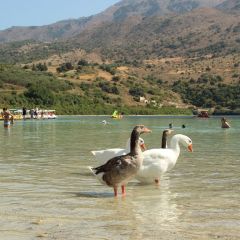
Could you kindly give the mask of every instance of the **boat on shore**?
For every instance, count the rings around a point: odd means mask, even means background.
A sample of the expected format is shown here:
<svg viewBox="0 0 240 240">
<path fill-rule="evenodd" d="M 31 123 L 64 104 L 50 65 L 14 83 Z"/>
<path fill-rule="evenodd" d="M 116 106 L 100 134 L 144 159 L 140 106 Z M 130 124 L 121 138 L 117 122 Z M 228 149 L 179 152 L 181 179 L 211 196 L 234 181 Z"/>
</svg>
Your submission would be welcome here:
<svg viewBox="0 0 240 240">
<path fill-rule="evenodd" d="M 56 110 L 51 110 L 43 109 L 37 110 L 39 109 L 34 109 L 26 110 L 26 114 L 27 115 L 23 116 L 23 110 L 21 109 L 9 109 L 10 113 L 14 116 L 14 120 L 18 120 L 35 119 L 57 119 Z M 0 116 L 0 120 L 3 120 L 2 115 L 1 113 Z M 0 113 L 3 112 L 2 108 L 1 110 L 0 108 Z"/>
<path fill-rule="evenodd" d="M 210 117 L 209 114 L 209 110 L 207 109 L 196 109 L 192 111 L 194 112 L 193 113 L 196 117 L 201 118 L 209 118 Z"/>
<path fill-rule="evenodd" d="M 200 111 L 197 116 L 197 117 L 202 118 L 209 118 L 209 116 L 208 111 Z"/>
<path fill-rule="evenodd" d="M 56 119 L 57 117 L 55 111 L 56 110 L 42 110 L 41 114 L 41 118 L 44 119 Z"/>
</svg>

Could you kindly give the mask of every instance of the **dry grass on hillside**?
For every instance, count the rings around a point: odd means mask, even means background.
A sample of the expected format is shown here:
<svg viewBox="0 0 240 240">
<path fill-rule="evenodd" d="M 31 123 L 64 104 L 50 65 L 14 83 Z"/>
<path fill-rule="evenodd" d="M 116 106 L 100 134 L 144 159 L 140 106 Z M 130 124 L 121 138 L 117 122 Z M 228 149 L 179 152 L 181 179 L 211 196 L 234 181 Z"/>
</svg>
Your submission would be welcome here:
<svg viewBox="0 0 240 240">
<path fill-rule="evenodd" d="M 184 106 L 182 100 L 178 94 L 174 94 L 170 89 L 165 88 L 159 88 L 156 82 L 160 80 L 166 85 L 170 85 L 175 81 L 183 79 L 183 80 L 198 79 L 202 74 L 206 73 L 214 75 L 218 75 L 223 78 L 225 83 L 240 83 L 240 56 L 236 54 L 223 57 L 216 57 L 209 55 L 199 58 L 187 58 L 177 57 L 145 60 L 140 67 L 122 66 L 116 68 L 116 75 L 120 79 L 115 83 L 112 81 L 113 75 L 101 69 L 97 66 L 84 67 L 82 71 L 73 70 L 63 73 L 57 73 L 56 68 L 65 61 L 69 61 L 70 58 L 64 58 L 53 56 L 51 58 L 44 61 L 38 61 L 42 63 L 51 61 L 51 66 L 48 66 L 48 71 L 59 77 L 59 80 L 68 80 L 76 86 L 68 92 L 78 95 L 84 95 L 84 91 L 79 87 L 81 83 L 86 83 L 91 84 L 95 83 L 96 79 L 100 79 L 103 81 L 109 82 L 116 85 L 120 93 L 119 95 L 109 94 L 107 95 L 112 99 L 121 98 L 122 103 L 130 106 L 141 105 L 146 105 L 135 101 L 129 93 L 129 88 L 135 86 L 139 86 L 149 90 L 150 89 L 157 90 L 157 94 L 156 96 L 149 94 L 146 91 L 145 95 L 148 100 L 156 98 L 165 105 L 173 105 Z M 74 63 L 76 65 L 79 60 L 76 56 Z M 22 88 L 16 91 L 23 91 Z M 154 82 L 150 82 L 152 78 Z M 9 85 L 9 89 L 12 89 Z"/>
<path fill-rule="evenodd" d="M 225 83 L 233 83 L 240 80 L 239 78 L 233 78 L 234 75 L 240 74 L 240 55 L 231 55 L 224 57 L 217 57 L 217 58 L 208 55 L 203 58 L 172 58 L 152 60 L 145 61 L 145 65 L 148 66 L 144 70 L 146 74 L 150 74 L 155 76 L 159 76 L 161 79 L 170 83 L 180 79 L 191 79 L 189 78 L 197 79 L 201 74 L 208 73 L 221 76 L 223 77 Z"/>
</svg>

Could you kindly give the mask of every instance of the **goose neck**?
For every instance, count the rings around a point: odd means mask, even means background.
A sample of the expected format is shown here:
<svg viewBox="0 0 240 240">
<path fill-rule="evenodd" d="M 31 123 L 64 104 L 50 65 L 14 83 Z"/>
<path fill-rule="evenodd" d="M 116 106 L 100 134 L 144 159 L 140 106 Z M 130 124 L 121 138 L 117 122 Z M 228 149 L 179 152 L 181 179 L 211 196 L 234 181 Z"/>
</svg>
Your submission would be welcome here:
<svg viewBox="0 0 240 240">
<path fill-rule="evenodd" d="M 134 131 L 133 131 L 131 135 L 130 146 L 130 152 L 135 155 L 139 154 L 141 151 L 141 149 L 139 145 L 139 138 L 140 134 L 138 132 Z"/>
<path fill-rule="evenodd" d="M 179 153 L 180 151 L 179 138 L 176 136 L 177 137 L 173 136 L 170 142 L 170 148 L 174 150 Z"/>
<path fill-rule="evenodd" d="M 163 148 L 167 148 L 167 136 L 165 132 L 164 132 L 162 136 L 162 143 L 161 147 Z"/>
</svg>

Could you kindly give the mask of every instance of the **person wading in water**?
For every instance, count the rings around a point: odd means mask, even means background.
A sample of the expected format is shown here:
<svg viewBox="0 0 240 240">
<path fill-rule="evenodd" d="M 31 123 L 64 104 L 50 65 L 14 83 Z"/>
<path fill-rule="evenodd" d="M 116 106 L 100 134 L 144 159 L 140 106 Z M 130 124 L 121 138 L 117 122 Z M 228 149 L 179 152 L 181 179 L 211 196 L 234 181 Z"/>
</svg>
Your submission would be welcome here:
<svg viewBox="0 0 240 240">
<path fill-rule="evenodd" d="M 2 116 L 4 123 L 4 128 L 9 128 L 10 126 L 13 121 L 13 116 L 7 108 L 3 108 Z"/>
</svg>

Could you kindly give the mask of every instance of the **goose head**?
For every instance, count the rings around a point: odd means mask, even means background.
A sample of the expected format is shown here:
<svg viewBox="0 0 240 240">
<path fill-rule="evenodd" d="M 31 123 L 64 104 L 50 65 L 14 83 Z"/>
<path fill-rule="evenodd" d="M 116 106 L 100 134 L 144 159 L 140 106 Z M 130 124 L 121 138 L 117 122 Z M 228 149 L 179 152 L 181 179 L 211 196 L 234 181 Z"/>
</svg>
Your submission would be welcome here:
<svg viewBox="0 0 240 240">
<path fill-rule="evenodd" d="M 175 131 L 172 129 L 165 129 L 163 132 L 163 134 L 167 136 L 168 135 L 169 135 L 173 132 Z"/>
<path fill-rule="evenodd" d="M 179 136 L 179 142 L 189 150 L 187 151 L 193 152 L 192 141 L 188 136 L 180 134 L 176 134 Z"/>
<path fill-rule="evenodd" d="M 140 137 L 138 141 L 138 143 L 142 151 L 148 150 L 147 149 L 147 148 L 145 144 L 144 139 Z M 130 138 L 129 138 L 126 144 L 126 150 L 129 151 L 130 151 Z"/>
<path fill-rule="evenodd" d="M 140 145 L 139 136 L 144 133 L 149 133 L 152 131 L 143 125 L 138 125 L 136 126 L 135 126 L 131 134 L 130 142 L 131 141 L 130 147 L 131 151 L 134 149 L 135 149 L 136 145 Z"/>
<path fill-rule="evenodd" d="M 139 146 L 140 146 L 142 151 L 145 151 L 147 149 L 144 141 L 143 138 L 139 138 Z"/>
<path fill-rule="evenodd" d="M 138 125 L 136 126 L 135 126 L 132 132 L 132 135 L 134 133 L 140 135 L 144 133 L 149 133 L 152 131 L 143 125 Z"/>
</svg>

